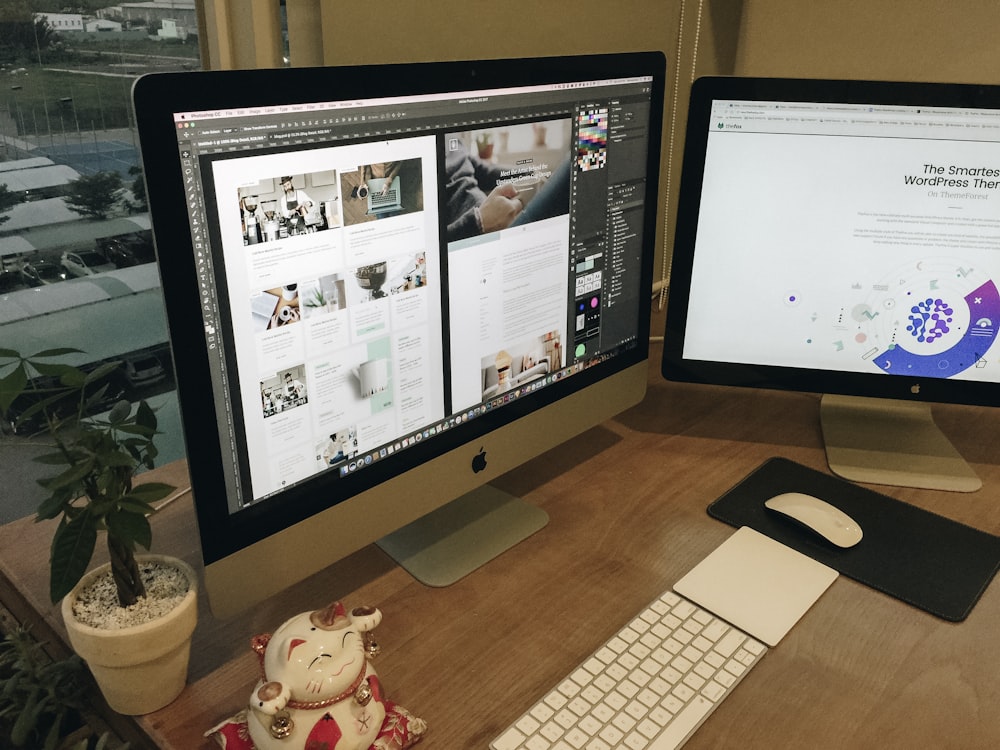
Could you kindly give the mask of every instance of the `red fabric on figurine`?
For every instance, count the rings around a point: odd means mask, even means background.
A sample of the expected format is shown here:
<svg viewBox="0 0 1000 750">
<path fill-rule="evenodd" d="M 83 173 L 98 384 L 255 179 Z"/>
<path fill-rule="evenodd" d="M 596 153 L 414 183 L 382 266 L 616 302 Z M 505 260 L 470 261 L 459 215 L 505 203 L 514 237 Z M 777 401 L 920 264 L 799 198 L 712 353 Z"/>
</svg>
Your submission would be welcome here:
<svg viewBox="0 0 1000 750">
<path fill-rule="evenodd" d="M 370 750 L 404 750 L 411 747 L 419 741 L 426 728 L 422 720 L 416 719 L 405 709 L 390 702 L 386 702 L 386 717 L 376 741 L 370 746 Z M 247 711 L 243 710 L 209 730 L 204 736 L 214 738 L 223 750 L 256 750 L 247 727 Z M 419 727 L 411 726 L 413 722 L 419 722 Z"/>
</svg>

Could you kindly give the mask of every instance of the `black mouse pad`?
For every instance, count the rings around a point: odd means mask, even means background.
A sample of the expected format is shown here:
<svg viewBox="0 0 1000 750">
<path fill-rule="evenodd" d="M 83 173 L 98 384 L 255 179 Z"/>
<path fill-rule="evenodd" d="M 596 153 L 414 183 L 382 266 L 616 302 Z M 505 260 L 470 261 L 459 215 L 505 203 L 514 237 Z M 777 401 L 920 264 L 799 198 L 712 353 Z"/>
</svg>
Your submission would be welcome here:
<svg viewBox="0 0 1000 750">
<path fill-rule="evenodd" d="M 783 458 L 772 458 L 707 508 L 710 516 L 736 527 L 750 527 L 858 581 L 944 619 L 957 622 L 965 619 L 1000 567 L 1000 538 L 830 475 L 822 473 Z M 863 540 L 850 549 L 837 548 L 763 506 L 768 498 L 786 492 L 801 492 L 817 497 L 843 510 L 859 524 L 863 532 Z"/>
</svg>

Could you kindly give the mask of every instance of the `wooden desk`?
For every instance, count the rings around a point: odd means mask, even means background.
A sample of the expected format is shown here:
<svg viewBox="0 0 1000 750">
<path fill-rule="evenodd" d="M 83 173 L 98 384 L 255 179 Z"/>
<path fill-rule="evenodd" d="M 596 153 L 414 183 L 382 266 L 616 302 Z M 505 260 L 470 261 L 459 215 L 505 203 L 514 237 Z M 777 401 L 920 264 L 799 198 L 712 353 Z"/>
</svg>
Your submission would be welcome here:
<svg viewBox="0 0 1000 750">
<path fill-rule="evenodd" d="M 389 696 L 429 722 L 429 734 L 420 747 L 441 750 L 479 749 L 635 613 L 721 543 L 734 530 L 708 517 L 705 506 L 769 457 L 779 455 L 825 471 L 816 396 L 668 384 L 661 381 L 654 366 L 645 403 L 510 474 L 497 483 L 546 509 L 552 519 L 546 528 L 510 552 L 447 589 L 424 588 L 374 548 L 368 547 L 237 620 L 219 622 L 203 607 L 194 642 L 188 688 L 174 704 L 136 722 L 155 748 L 212 749 L 203 732 L 245 704 L 257 673 L 248 642 L 252 635 L 273 630 L 286 616 L 340 599 L 350 606 L 369 602 L 383 609 L 378 666 Z M 949 624 L 842 576 L 686 745 L 690 748 L 991 748 L 1000 747 L 1000 585 L 995 580 L 964 624 Z M 907 501 L 993 533 L 1000 533 L 1000 473 L 995 436 L 1000 433 L 1000 410 L 949 407 L 938 409 L 939 422 L 984 480 L 984 490 L 974 494 L 876 488 Z M 0 569 L 59 635 L 63 633 L 55 608 L 47 603 L 46 559 L 51 528 L 27 520 L 0 528 Z M 201 563 L 189 497 L 159 514 L 154 521 L 155 550 Z M 185 482 L 183 463 L 160 470 L 173 483 Z"/>
</svg>

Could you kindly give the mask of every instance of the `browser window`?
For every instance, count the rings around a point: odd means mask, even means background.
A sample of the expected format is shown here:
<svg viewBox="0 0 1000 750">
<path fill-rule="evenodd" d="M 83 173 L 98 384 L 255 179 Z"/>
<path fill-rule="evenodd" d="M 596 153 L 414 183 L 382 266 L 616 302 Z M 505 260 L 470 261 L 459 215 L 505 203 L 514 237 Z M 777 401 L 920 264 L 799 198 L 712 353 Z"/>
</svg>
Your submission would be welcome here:
<svg viewBox="0 0 1000 750">
<path fill-rule="evenodd" d="M 704 172 L 685 356 L 697 359 L 859 372 L 881 372 L 929 377 L 996 381 L 997 364 L 991 356 L 1000 315 L 1000 299 L 995 282 L 1000 273 L 997 251 L 1000 247 L 1000 115 L 996 110 L 838 103 L 716 101 L 713 105 Z M 716 309 L 731 309 L 731 325 L 721 330 L 704 328 Z"/>
</svg>

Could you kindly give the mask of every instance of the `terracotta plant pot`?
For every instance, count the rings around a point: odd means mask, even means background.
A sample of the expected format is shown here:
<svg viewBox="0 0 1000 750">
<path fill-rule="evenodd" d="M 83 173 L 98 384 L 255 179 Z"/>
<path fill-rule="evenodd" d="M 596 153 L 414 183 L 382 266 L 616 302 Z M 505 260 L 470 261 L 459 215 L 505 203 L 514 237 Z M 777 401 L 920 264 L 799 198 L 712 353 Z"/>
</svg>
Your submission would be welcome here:
<svg viewBox="0 0 1000 750">
<path fill-rule="evenodd" d="M 109 706 L 119 714 L 140 715 L 153 712 L 169 704 L 180 694 L 186 684 L 191 638 L 197 619 L 197 579 L 194 570 L 183 561 L 170 557 L 148 555 L 138 557 L 138 562 L 158 561 L 167 563 L 183 571 L 189 582 L 188 593 L 173 610 L 156 620 L 140 625 L 113 630 L 104 630 L 80 623 L 74 617 L 72 607 L 79 591 L 109 569 L 107 564 L 88 572 L 61 604 L 62 616 L 74 651 L 86 661 Z"/>
</svg>

